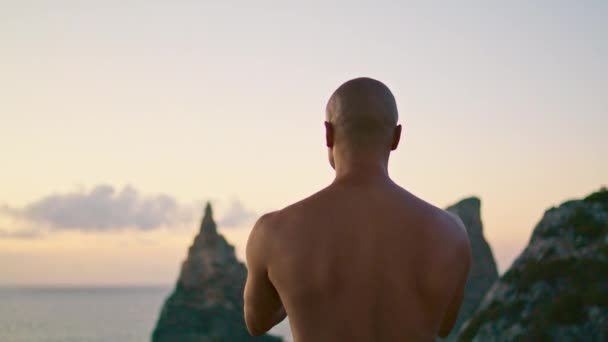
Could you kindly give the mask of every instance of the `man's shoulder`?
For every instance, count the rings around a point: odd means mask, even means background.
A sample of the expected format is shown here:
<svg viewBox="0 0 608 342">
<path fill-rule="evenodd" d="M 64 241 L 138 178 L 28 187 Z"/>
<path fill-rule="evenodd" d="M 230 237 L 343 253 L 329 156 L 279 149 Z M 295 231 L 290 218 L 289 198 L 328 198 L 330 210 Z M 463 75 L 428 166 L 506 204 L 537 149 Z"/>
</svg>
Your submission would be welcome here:
<svg viewBox="0 0 608 342">
<path fill-rule="evenodd" d="M 442 213 L 443 212 L 445 217 L 446 225 L 448 225 L 453 229 L 455 230 L 455 234 L 462 237 L 467 237 L 468 235 L 466 227 L 460 217 L 454 213 L 442 209 Z"/>
<path fill-rule="evenodd" d="M 273 231 L 277 225 L 273 222 L 276 221 L 277 211 L 276 211 L 266 213 L 259 217 L 250 232 L 249 235 L 246 246 L 246 254 L 248 263 L 255 259 L 261 259 L 266 260 L 269 252 L 273 249 L 272 246 L 276 244 L 274 236 L 276 235 Z"/>
<path fill-rule="evenodd" d="M 431 224 L 441 227 L 449 231 L 453 234 L 459 236 L 467 237 L 467 231 L 465 226 L 460 217 L 457 215 L 444 209 L 438 207 L 418 197 L 414 196 L 418 201 L 420 205 L 424 206 L 428 215 Z"/>
<path fill-rule="evenodd" d="M 460 246 L 467 249 L 469 243 L 467 230 L 463 222 L 459 216 L 446 210 L 440 208 L 419 198 L 417 198 L 420 202 L 418 204 L 425 208 L 422 210 L 426 212 L 427 219 L 426 221 L 429 227 L 438 230 L 439 235 L 447 239 L 447 242 L 453 245 Z"/>
<path fill-rule="evenodd" d="M 296 203 L 281 209 L 265 213 L 258 218 L 249 235 L 248 245 L 256 246 L 263 246 L 264 254 L 273 254 L 277 246 L 281 245 L 281 241 L 285 241 L 284 237 L 289 234 L 287 232 L 292 225 L 294 215 L 299 209 Z"/>
<path fill-rule="evenodd" d="M 308 196 L 300 200 L 290 204 L 283 208 L 274 212 L 273 215 L 274 219 L 277 220 L 293 219 L 300 216 L 305 216 L 315 210 L 325 205 L 327 201 L 327 196 L 330 188 L 327 187 Z"/>
<path fill-rule="evenodd" d="M 302 200 L 280 209 L 273 211 L 265 213 L 259 217 L 254 226 L 253 230 L 264 231 L 276 231 L 278 227 L 283 226 L 284 222 L 288 221 L 302 211 L 302 208 L 304 204 Z"/>
<path fill-rule="evenodd" d="M 470 259 L 470 243 L 466 227 L 460 217 L 457 215 L 448 211 L 441 209 L 442 213 L 442 224 L 443 232 L 451 248 L 454 252 L 456 256 L 461 256 Z"/>
<path fill-rule="evenodd" d="M 272 233 L 275 237 L 281 235 L 280 232 L 305 222 L 317 212 L 322 205 L 325 189 L 323 189 L 303 199 L 288 205 L 280 209 L 266 213 L 259 217 L 253 229 Z"/>
<path fill-rule="evenodd" d="M 280 210 L 276 210 L 278 211 L 273 211 L 265 213 L 258 218 L 252 229 L 251 234 L 260 235 L 266 235 L 265 233 L 270 230 L 271 230 L 276 226 L 276 222 L 280 212 Z"/>
</svg>

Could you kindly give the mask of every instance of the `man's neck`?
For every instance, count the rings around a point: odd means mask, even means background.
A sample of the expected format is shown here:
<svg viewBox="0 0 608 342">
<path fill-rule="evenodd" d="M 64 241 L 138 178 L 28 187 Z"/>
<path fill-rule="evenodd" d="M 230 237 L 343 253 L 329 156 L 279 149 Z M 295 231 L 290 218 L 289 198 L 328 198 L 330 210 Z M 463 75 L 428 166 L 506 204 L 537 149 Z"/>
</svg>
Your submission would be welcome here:
<svg viewBox="0 0 608 342">
<path fill-rule="evenodd" d="M 334 182 L 346 182 L 365 183 L 390 180 L 388 172 L 388 160 L 371 160 L 362 158 L 355 160 L 345 161 L 336 160 L 335 168 L 336 174 Z"/>
</svg>

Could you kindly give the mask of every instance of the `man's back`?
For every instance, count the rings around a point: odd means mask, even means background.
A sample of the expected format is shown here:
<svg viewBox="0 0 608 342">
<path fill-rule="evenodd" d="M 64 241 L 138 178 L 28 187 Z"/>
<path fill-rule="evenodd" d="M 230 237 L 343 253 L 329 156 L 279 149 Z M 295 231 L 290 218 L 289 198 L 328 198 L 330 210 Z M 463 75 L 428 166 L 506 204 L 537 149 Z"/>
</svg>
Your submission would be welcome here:
<svg viewBox="0 0 608 342">
<path fill-rule="evenodd" d="M 244 295 L 246 324 L 251 334 L 260 335 L 289 315 L 294 336 L 297 342 L 348 341 L 389 341 L 434 340 L 436 336 L 445 336 L 450 332 L 461 304 L 470 262 L 470 250 L 465 230 L 459 219 L 419 199 L 398 186 L 388 176 L 389 155 L 399 144 L 402 127 L 399 123 L 396 102 L 388 87 L 374 79 L 360 78 L 343 83 L 332 95 L 327 106 L 325 126 L 329 163 L 335 170 L 335 178 L 330 186 L 310 197 L 275 213 L 263 215 L 252 230 L 247 246 L 248 276 Z"/>
<path fill-rule="evenodd" d="M 466 275 L 466 264 L 459 268 L 453 265 L 454 258 L 462 258 L 466 234 L 453 217 L 417 198 L 390 181 L 382 180 L 365 184 L 337 182 L 315 195 L 271 215 L 267 221 L 272 239 L 268 269 L 269 278 L 275 287 L 289 316 L 295 341 L 381 341 L 434 340 L 450 303 L 458 289 L 453 279 Z"/>
</svg>

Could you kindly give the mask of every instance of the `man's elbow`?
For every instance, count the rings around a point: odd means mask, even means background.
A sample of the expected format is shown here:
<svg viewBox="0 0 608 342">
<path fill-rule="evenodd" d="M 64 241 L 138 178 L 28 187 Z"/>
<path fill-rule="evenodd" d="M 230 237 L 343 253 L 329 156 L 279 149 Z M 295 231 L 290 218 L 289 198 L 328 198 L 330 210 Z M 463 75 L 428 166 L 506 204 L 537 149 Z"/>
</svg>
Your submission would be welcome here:
<svg viewBox="0 0 608 342">
<path fill-rule="evenodd" d="M 250 312 L 247 311 L 249 310 L 245 310 L 245 321 L 247 329 L 250 335 L 255 336 L 260 336 L 267 332 L 268 330 L 261 327 L 259 323 L 254 319 L 254 315 Z"/>
<path fill-rule="evenodd" d="M 438 335 L 438 337 L 442 338 L 446 338 L 450 333 L 451 332 L 451 328 L 449 329 L 440 329 Z"/>
<path fill-rule="evenodd" d="M 454 327 L 455 323 L 455 317 L 451 317 L 449 318 L 448 318 L 442 322 L 439 330 L 438 335 L 441 338 L 446 338 L 451 332 Z"/>
<path fill-rule="evenodd" d="M 250 335 L 253 336 L 260 336 L 264 334 L 266 332 L 262 330 L 250 325 L 251 324 L 247 324 L 247 329 Z"/>
</svg>

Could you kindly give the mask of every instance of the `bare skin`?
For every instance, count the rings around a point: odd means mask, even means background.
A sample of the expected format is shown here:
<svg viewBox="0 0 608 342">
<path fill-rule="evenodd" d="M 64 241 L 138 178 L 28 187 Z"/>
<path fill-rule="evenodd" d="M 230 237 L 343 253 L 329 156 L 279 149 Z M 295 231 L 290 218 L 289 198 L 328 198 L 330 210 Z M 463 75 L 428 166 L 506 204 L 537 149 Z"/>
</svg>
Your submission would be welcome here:
<svg viewBox="0 0 608 342">
<path fill-rule="evenodd" d="M 418 198 L 392 181 L 387 172 L 389 152 L 396 149 L 400 138 L 401 126 L 393 126 L 387 135 L 383 133 L 371 139 L 366 135 L 366 148 L 356 147 L 344 134 L 359 134 L 354 130 L 342 130 L 334 112 L 339 106 L 332 106 L 332 98 L 339 97 L 341 102 L 356 95 L 357 106 L 366 106 L 359 103 L 368 86 L 370 95 L 379 90 L 377 82 L 369 79 L 357 79 L 354 87 L 361 87 L 359 93 L 339 88 L 328 103 L 327 140 L 330 163 L 336 170 L 336 178 L 328 187 L 305 199 L 276 212 L 266 214 L 258 220 L 250 235 L 246 252 L 249 271 L 245 291 L 245 320 L 251 335 L 261 335 L 289 315 L 293 335 L 296 342 L 349 341 L 434 341 L 437 336 L 448 336 L 458 314 L 470 265 L 470 249 L 466 230 L 458 218 Z"/>
</svg>

